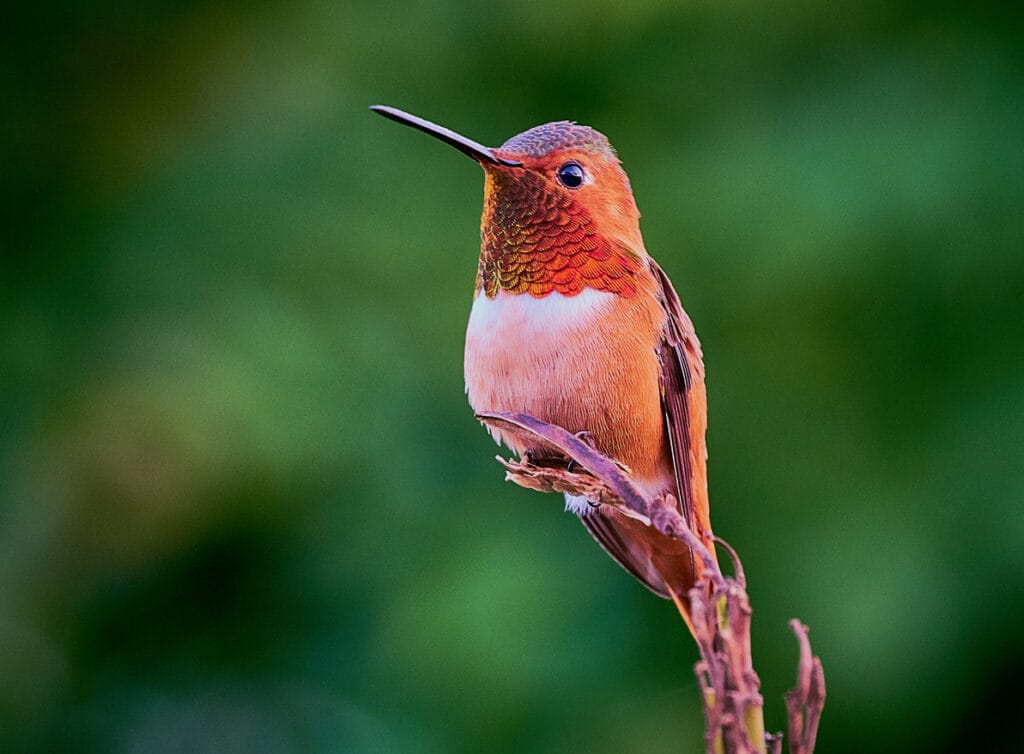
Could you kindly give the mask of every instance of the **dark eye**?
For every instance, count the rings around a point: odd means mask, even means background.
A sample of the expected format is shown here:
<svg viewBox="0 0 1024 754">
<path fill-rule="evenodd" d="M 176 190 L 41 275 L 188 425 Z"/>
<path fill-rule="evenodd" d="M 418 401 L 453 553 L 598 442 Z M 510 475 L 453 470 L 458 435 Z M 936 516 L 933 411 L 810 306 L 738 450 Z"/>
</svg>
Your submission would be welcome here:
<svg viewBox="0 0 1024 754">
<path fill-rule="evenodd" d="M 564 165 L 558 170 L 557 175 L 560 182 L 565 186 L 569 188 L 577 188 L 583 183 L 584 177 L 584 172 L 582 166 L 571 162 Z"/>
</svg>

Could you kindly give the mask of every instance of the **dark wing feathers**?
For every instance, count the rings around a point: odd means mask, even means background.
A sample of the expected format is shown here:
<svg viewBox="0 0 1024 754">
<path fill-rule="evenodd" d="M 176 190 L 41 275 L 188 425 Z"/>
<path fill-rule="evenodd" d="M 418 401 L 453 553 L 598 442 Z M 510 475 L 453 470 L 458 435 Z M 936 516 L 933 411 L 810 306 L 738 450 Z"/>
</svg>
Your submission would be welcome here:
<svg viewBox="0 0 1024 754">
<path fill-rule="evenodd" d="M 658 350 L 662 373 L 662 403 L 671 449 L 678 499 L 685 518 L 693 528 L 695 506 L 693 486 L 693 461 L 690 450 L 690 425 L 687 395 L 693 384 L 693 379 L 685 352 L 688 336 L 695 343 L 699 356 L 699 348 L 691 321 L 682 308 L 681 303 L 667 276 L 652 258 L 651 268 L 659 285 L 660 298 L 668 316 L 663 340 Z"/>
<path fill-rule="evenodd" d="M 650 266 L 659 287 L 659 297 L 668 317 L 662 343 L 658 351 L 662 373 L 662 403 L 667 431 L 670 442 L 676 485 L 681 511 L 694 533 L 703 538 L 714 556 L 714 549 L 710 536 L 706 470 L 706 393 L 701 349 L 694 328 L 666 274 L 654 260 L 650 258 Z"/>
</svg>

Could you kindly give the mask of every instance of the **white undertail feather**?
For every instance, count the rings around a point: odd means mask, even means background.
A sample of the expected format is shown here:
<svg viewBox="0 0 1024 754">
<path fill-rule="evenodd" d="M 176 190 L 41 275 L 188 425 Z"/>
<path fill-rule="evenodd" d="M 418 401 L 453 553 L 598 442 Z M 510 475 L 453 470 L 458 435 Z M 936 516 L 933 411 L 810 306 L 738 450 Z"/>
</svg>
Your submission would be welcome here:
<svg viewBox="0 0 1024 754">
<path fill-rule="evenodd" d="M 593 512 L 595 508 L 585 496 L 578 496 L 565 493 L 565 508 L 566 512 L 570 512 L 580 516 L 584 516 Z"/>
</svg>

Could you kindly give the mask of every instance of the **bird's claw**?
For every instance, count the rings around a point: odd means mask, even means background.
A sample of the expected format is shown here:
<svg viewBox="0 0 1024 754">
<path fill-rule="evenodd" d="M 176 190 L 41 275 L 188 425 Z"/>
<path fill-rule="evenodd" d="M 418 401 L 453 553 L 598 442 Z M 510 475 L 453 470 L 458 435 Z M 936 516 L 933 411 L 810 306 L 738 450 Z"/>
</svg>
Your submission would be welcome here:
<svg viewBox="0 0 1024 754">
<path fill-rule="evenodd" d="M 586 444 L 590 447 L 596 450 L 596 446 L 592 435 L 588 430 L 584 430 L 575 433 L 575 437 Z"/>
<path fill-rule="evenodd" d="M 576 438 L 591 448 L 596 450 L 596 445 L 592 435 L 588 430 L 583 430 L 575 433 Z M 566 469 L 571 473 L 575 472 L 577 469 L 584 470 L 581 466 L 572 459 L 569 459 Z"/>
</svg>

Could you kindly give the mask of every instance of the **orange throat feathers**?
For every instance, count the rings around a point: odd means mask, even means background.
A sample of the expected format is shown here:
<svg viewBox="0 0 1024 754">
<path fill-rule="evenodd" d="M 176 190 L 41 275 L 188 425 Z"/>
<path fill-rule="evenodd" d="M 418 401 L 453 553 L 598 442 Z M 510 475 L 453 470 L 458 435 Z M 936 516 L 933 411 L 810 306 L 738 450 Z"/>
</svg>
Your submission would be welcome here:
<svg viewBox="0 0 1024 754">
<path fill-rule="evenodd" d="M 573 297 L 589 287 L 631 298 L 637 291 L 636 276 L 641 268 L 641 259 L 637 254 L 610 241 L 601 234 L 590 212 L 567 193 L 551 190 L 542 177 L 526 169 L 486 169 L 484 208 L 481 224 L 481 251 L 475 289 L 492 299 L 501 289 L 516 294 L 526 293 L 539 298 L 554 292 Z"/>
</svg>

